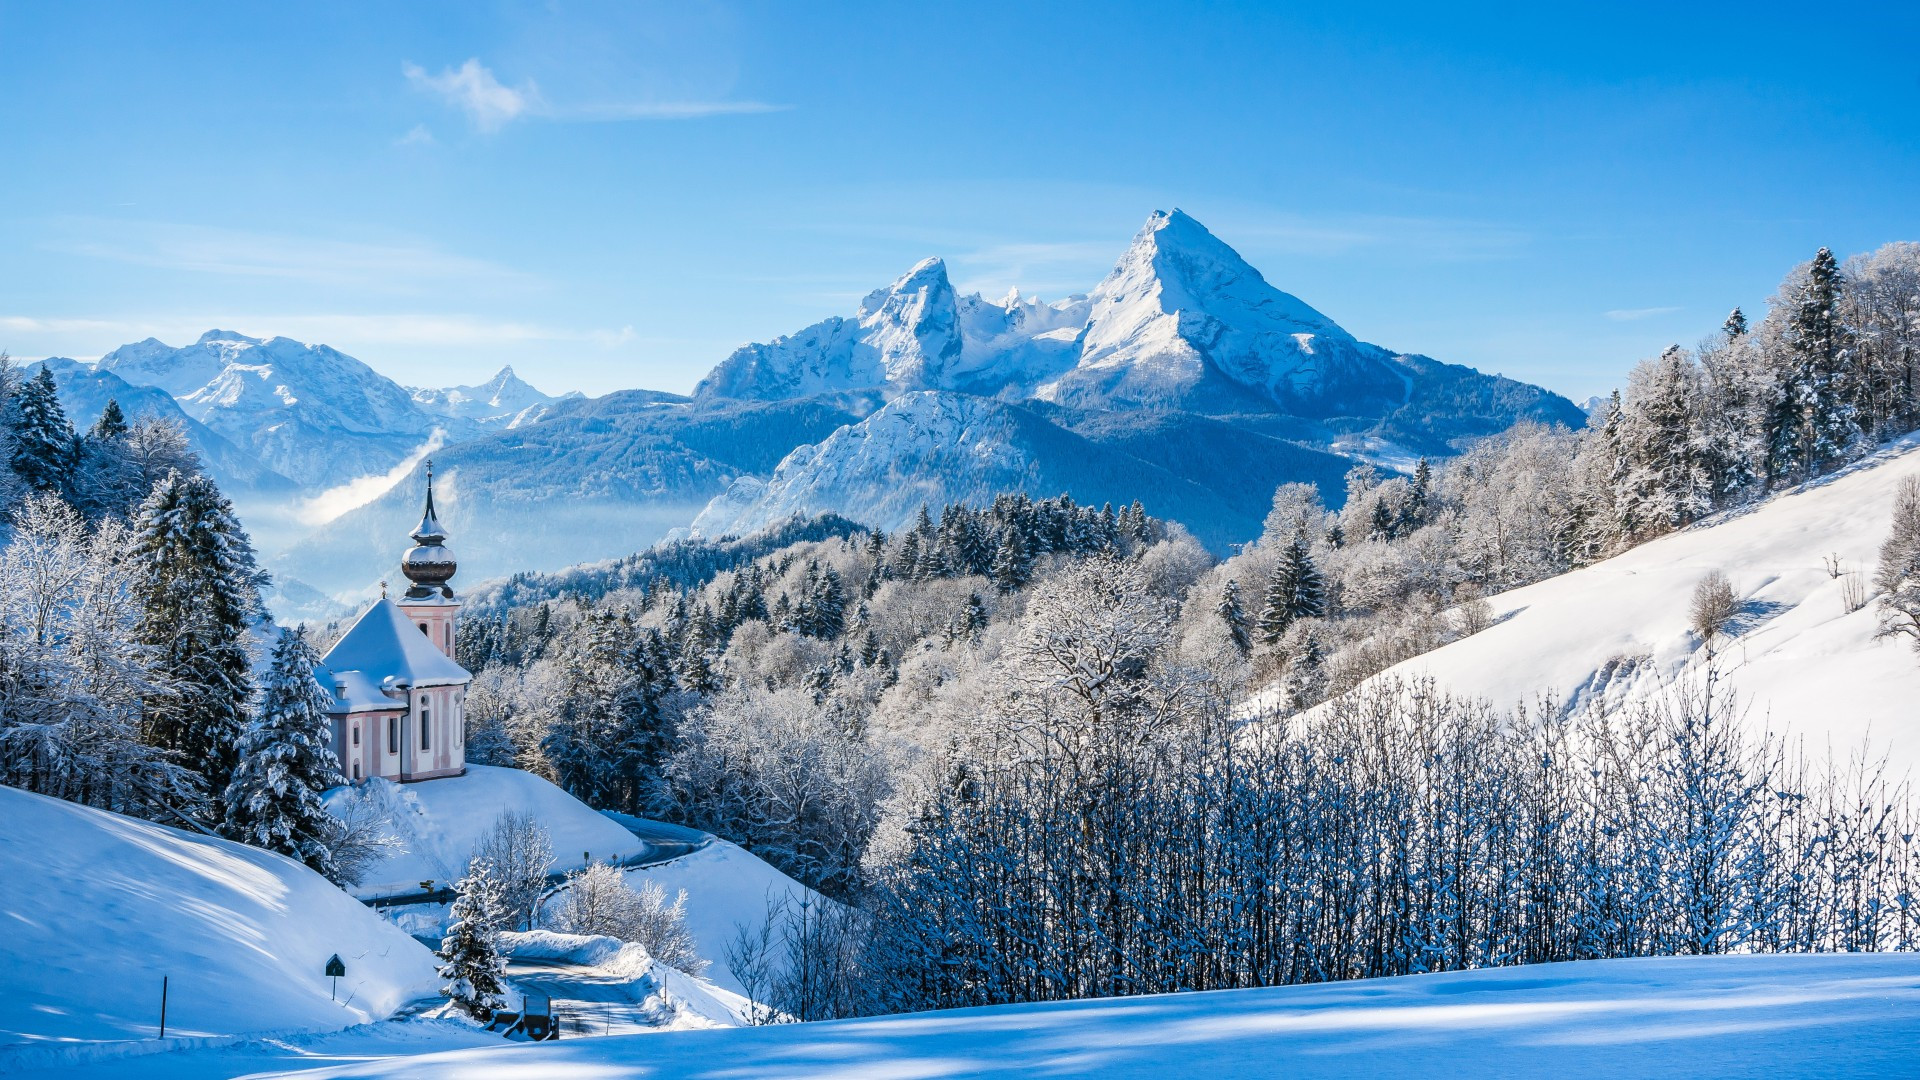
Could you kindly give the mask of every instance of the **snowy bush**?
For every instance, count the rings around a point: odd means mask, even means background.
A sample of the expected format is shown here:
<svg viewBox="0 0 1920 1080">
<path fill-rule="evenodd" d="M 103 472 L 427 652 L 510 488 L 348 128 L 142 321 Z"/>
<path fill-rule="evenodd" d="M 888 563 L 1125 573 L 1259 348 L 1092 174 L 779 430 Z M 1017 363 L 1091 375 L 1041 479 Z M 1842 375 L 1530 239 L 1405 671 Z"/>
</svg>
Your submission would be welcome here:
<svg viewBox="0 0 1920 1080">
<path fill-rule="evenodd" d="M 686 891 L 681 889 L 669 903 L 661 886 L 649 879 L 637 891 L 627 884 L 625 872 L 611 865 L 598 864 L 570 873 L 558 897 L 542 907 L 542 923 L 549 929 L 563 933 L 587 936 L 604 935 L 639 943 L 657 960 L 690 974 L 700 975 L 709 963 L 698 955 L 696 944 L 685 922 Z"/>
</svg>

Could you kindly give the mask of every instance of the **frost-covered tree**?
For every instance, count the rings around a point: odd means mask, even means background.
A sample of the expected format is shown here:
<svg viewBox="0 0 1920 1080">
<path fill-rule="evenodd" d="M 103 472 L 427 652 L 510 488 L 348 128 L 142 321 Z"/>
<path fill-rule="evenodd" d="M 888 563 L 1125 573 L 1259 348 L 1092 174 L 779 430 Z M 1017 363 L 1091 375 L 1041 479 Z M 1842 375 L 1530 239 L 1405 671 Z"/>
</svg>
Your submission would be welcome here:
<svg viewBox="0 0 1920 1080">
<path fill-rule="evenodd" d="M 473 862 L 476 867 L 483 863 L 492 883 L 487 887 L 491 906 L 475 909 L 491 930 L 525 930 L 533 925 L 536 905 L 546 886 L 554 861 L 550 835 L 531 814 L 521 811 L 505 811 L 497 819 L 493 829 L 475 848 Z"/>
<path fill-rule="evenodd" d="M 208 477 L 171 472 L 157 484 L 137 513 L 128 555 L 135 569 L 134 591 L 139 611 L 138 639 L 156 652 L 156 669 L 174 692 L 148 698 L 143 726 L 149 742 L 180 754 L 187 765 L 199 772 L 212 792 L 223 792 L 232 777 L 252 689 L 248 628 L 260 612 L 259 588 L 261 579 L 250 544 L 231 507 Z"/>
<path fill-rule="evenodd" d="M 32 489 L 40 491 L 63 491 L 67 489 L 76 452 L 76 435 L 59 400 L 57 386 L 49 368 L 43 364 L 35 375 L 19 387 L 11 408 L 13 420 L 11 464 L 14 472 Z"/>
<path fill-rule="evenodd" d="M 222 830 L 232 839 L 290 856 L 331 879 L 338 879 L 332 853 L 341 833 L 340 822 L 329 813 L 320 793 L 343 782 L 338 759 L 330 744 L 329 695 L 312 674 L 319 660 L 299 629 L 284 633 L 273 654 L 257 715 L 240 739 L 238 764 L 224 793 L 225 813 Z"/>
<path fill-rule="evenodd" d="M 1895 496 L 1891 531 L 1881 548 L 1874 582 L 1880 593 L 1879 608 L 1882 636 L 1904 635 L 1912 638 L 1915 649 L 1920 649 L 1920 477 L 1907 476 L 1902 481 Z"/>
<path fill-rule="evenodd" d="M 486 858 L 476 855 L 455 887 L 456 897 L 450 909 L 450 921 L 437 955 L 442 962 L 437 974 L 448 982 L 440 990 L 453 1004 L 477 1019 L 487 1020 L 505 1004 L 505 959 L 500 952 L 496 929 L 490 924 L 489 914 L 501 906 L 499 874 Z"/>
<path fill-rule="evenodd" d="M 1787 280 L 1767 320 L 1768 347 L 1775 383 L 1767 430 L 1768 476 L 1775 482 L 1802 480 L 1817 475 L 1851 453 L 1861 436 L 1854 363 L 1856 346 L 1840 306 L 1844 279 L 1830 250 L 1823 247 L 1806 267 Z"/>
<path fill-rule="evenodd" d="M 582 935 L 604 935 L 640 943 L 655 959 L 690 974 L 701 975 L 709 965 L 697 952 L 697 945 L 686 923 L 686 890 L 680 890 L 670 902 L 661 886 L 651 880 L 644 880 L 638 890 L 629 886 L 626 873 L 610 864 L 598 863 L 569 874 L 557 897 L 542 907 L 542 923 L 557 932 Z"/>
</svg>

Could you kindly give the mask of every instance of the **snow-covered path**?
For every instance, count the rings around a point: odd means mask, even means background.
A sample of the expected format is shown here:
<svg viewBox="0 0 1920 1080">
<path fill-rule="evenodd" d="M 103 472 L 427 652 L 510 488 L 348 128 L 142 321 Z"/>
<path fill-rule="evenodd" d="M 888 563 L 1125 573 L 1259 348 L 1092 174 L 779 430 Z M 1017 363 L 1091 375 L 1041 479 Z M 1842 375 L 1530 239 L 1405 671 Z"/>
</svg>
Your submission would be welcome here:
<svg viewBox="0 0 1920 1080">
<path fill-rule="evenodd" d="M 1120 1080 L 1204 1074 L 1208 1080 L 1266 1077 L 1578 1076 L 1583 1080 L 1655 1076 L 1880 1077 L 1920 1075 L 1920 955 L 1751 956 L 1597 961 L 1292 987 L 953 1011 L 831 1023 L 574 1040 L 352 1065 L 318 1074 L 333 1077 L 444 1077 L 743 1078 L 1081 1076 Z"/>
</svg>

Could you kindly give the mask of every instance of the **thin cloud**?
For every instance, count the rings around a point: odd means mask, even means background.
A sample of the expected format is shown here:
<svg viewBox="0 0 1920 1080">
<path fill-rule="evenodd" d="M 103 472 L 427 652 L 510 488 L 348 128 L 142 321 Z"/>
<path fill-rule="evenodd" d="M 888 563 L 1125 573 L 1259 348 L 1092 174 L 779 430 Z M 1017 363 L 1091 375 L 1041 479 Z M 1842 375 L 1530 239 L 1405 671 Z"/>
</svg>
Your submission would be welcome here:
<svg viewBox="0 0 1920 1080">
<path fill-rule="evenodd" d="M 1618 322 L 1637 321 L 1678 312 L 1684 309 L 1677 306 L 1659 306 L 1646 308 L 1610 310 L 1604 313 L 1607 319 Z"/>
<path fill-rule="evenodd" d="M 476 129 L 486 133 L 494 132 L 525 113 L 538 99 L 538 90 L 530 80 L 518 88 L 509 87 L 499 82 L 491 70 L 473 57 L 456 69 L 450 68 L 432 76 L 416 64 L 404 63 L 401 69 L 409 83 L 440 98 L 448 104 L 466 113 Z"/>
<path fill-rule="evenodd" d="M 558 327 L 539 323 L 485 318 L 458 313 L 314 314 L 209 312 L 152 318 L 55 318 L 21 315 L 0 315 L 0 330 L 26 335 L 57 336 L 69 342 L 85 336 L 90 354 L 150 336 L 177 346 L 192 342 L 210 327 L 219 327 L 258 337 L 283 336 L 310 343 L 326 343 L 350 352 L 368 346 L 482 347 L 532 343 L 584 345 L 613 349 L 639 340 L 633 327 L 601 328 Z"/>
<path fill-rule="evenodd" d="M 433 145 L 437 142 L 430 129 L 424 124 L 417 124 L 404 135 L 395 140 L 395 144 L 400 146 Z"/>
<path fill-rule="evenodd" d="M 477 131 L 491 135 L 523 116 L 561 122 L 611 122 L 657 120 L 689 120 L 720 116 L 763 114 L 790 110 L 791 106 L 750 100 L 639 101 L 560 104 L 548 102 L 531 79 L 516 87 L 503 84 L 490 69 L 473 57 L 457 68 L 447 68 L 435 76 L 414 63 L 403 63 L 402 71 L 409 83 L 465 113 Z M 431 140 L 423 125 L 414 129 Z"/>
<path fill-rule="evenodd" d="M 356 242 L 167 223 L 70 219 L 71 237 L 48 245 L 54 251 L 174 271 L 232 276 L 279 278 L 316 284 L 354 286 L 385 292 L 419 292 L 429 283 L 457 283 L 464 286 L 519 290 L 540 285 L 535 277 L 489 261 L 448 253 L 423 244 Z"/>
</svg>

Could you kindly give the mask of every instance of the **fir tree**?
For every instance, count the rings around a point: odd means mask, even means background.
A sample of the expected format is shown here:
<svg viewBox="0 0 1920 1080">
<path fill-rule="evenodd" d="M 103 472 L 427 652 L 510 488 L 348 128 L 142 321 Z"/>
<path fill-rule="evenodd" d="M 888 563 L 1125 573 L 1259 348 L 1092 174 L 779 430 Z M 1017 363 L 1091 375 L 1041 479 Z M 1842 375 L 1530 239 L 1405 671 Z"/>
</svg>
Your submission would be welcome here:
<svg viewBox="0 0 1920 1080">
<path fill-rule="evenodd" d="M 466 874 L 455 885 L 457 895 L 450 909 L 450 923 L 437 954 L 443 962 L 437 974 L 448 981 L 440 992 L 469 1015 L 486 1022 L 505 1003 L 503 974 L 506 966 L 492 926 L 494 913 L 504 905 L 503 884 L 490 860 L 479 856 L 470 861 Z"/>
<path fill-rule="evenodd" d="M 1223 587 L 1216 610 L 1226 627 L 1231 641 L 1242 656 L 1250 655 L 1252 646 L 1249 623 L 1242 601 L 1239 581 L 1230 578 Z"/>
<path fill-rule="evenodd" d="M 1729 340 L 1741 338 L 1747 334 L 1749 329 L 1748 320 L 1741 308 L 1735 307 L 1728 316 L 1723 324 L 1722 332 Z"/>
<path fill-rule="evenodd" d="M 330 746 L 331 733 L 327 712 L 332 698 L 313 676 L 318 659 L 299 629 L 284 634 L 274 651 L 258 716 L 247 729 L 239 744 L 239 763 L 225 791 L 225 833 L 232 839 L 287 855 L 334 880 L 333 849 L 340 827 L 322 802 L 320 793 L 343 782 L 338 758 Z"/>
<path fill-rule="evenodd" d="M 1282 553 L 1266 593 L 1266 607 L 1260 622 L 1261 641 L 1270 646 L 1276 645 L 1297 619 L 1324 615 L 1324 588 L 1321 576 L 1312 559 L 1307 538 L 1298 533 Z"/>
<path fill-rule="evenodd" d="M 76 452 L 76 435 L 60 403 L 56 385 L 49 368 L 43 364 L 37 374 L 20 388 L 13 403 L 14 425 L 11 465 L 14 471 L 33 489 L 43 491 L 64 490 Z"/>
<path fill-rule="evenodd" d="M 1815 476 L 1846 456 L 1861 436 L 1850 371 L 1854 341 L 1840 313 L 1841 274 L 1831 251 L 1822 247 L 1811 263 L 1804 278 L 1784 298 L 1774 401 L 1768 420 L 1769 479 L 1776 482 L 1803 480 Z"/>
<path fill-rule="evenodd" d="M 156 652 L 156 670 L 175 693 L 148 697 L 142 722 L 148 743 L 178 752 L 215 794 L 224 791 L 232 778 L 251 691 L 251 662 L 246 640 L 248 627 L 259 614 L 259 574 L 250 544 L 230 505 L 208 477 L 175 472 L 163 479 L 137 511 L 130 557 L 136 569 L 134 590 L 140 609 L 138 639 Z"/>
</svg>

